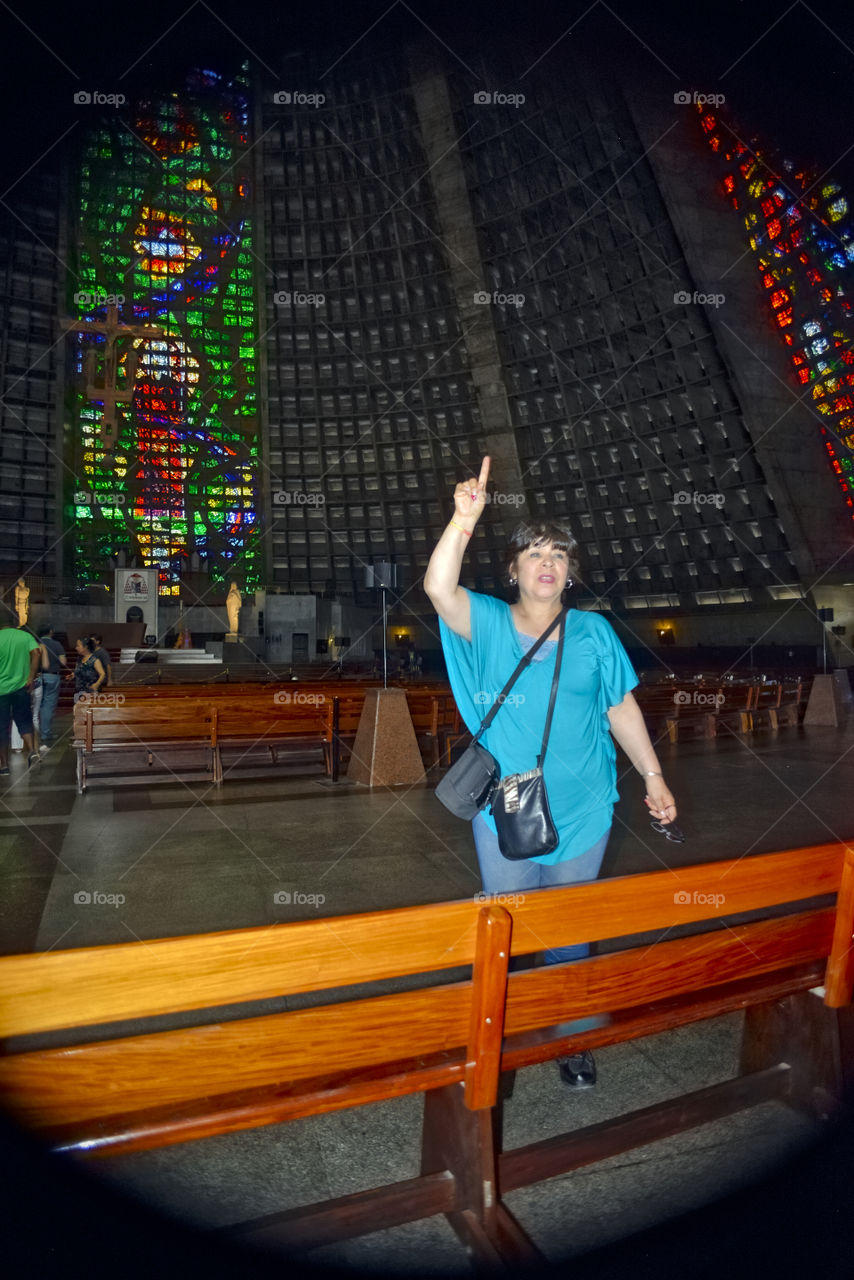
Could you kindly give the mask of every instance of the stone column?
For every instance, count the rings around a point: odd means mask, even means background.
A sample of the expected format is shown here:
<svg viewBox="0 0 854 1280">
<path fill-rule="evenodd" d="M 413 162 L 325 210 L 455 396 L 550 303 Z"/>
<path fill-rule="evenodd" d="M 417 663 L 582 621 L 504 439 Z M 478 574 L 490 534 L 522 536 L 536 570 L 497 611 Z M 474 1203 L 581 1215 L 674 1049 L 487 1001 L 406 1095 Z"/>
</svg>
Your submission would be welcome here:
<svg viewBox="0 0 854 1280">
<path fill-rule="evenodd" d="M 475 301 L 475 293 L 485 291 L 486 276 L 480 253 L 463 164 L 460 153 L 446 75 L 428 50 L 411 50 L 409 57 L 411 84 L 441 230 L 442 245 L 456 299 L 487 452 L 492 458 L 491 480 L 500 492 L 521 494 L 525 492 L 493 321 L 492 307 Z M 515 509 L 520 515 L 528 513 L 527 502 Z"/>
</svg>

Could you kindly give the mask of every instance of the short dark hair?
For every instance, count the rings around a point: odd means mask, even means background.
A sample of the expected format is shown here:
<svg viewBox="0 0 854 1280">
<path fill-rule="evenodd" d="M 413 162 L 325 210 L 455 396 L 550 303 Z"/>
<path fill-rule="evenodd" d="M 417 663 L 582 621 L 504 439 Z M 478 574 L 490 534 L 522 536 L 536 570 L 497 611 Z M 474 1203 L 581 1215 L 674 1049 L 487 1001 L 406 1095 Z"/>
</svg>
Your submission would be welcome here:
<svg viewBox="0 0 854 1280">
<path fill-rule="evenodd" d="M 101 634 L 96 633 L 92 633 L 90 638 L 95 642 L 98 646 L 102 644 L 103 638 Z"/>
<path fill-rule="evenodd" d="M 551 543 L 555 549 L 565 551 L 568 559 L 569 577 L 574 578 L 580 573 L 579 546 L 568 524 L 560 519 L 526 520 L 517 525 L 512 534 L 504 553 L 507 572 L 511 573 L 513 565 L 519 555 L 533 545 Z"/>
<path fill-rule="evenodd" d="M 45 636 L 50 636 L 53 632 L 54 629 L 52 623 L 46 623 L 42 625 L 40 631 L 40 635 Z"/>
</svg>

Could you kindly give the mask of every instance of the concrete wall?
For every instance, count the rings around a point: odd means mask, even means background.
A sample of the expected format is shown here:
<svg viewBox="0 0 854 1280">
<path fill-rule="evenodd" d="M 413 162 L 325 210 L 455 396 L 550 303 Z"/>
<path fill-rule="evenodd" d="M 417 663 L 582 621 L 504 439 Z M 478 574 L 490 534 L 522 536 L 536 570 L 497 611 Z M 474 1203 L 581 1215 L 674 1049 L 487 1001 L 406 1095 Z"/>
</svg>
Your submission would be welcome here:
<svg viewBox="0 0 854 1280">
<path fill-rule="evenodd" d="M 845 577 L 852 575 L 851 521 L 822 443 L 820 419 L 793 380 L 790 361 L 771 321 L 753 254 L 748 247 L 743 223 L 721 195 L 713 154 L 703 138 L 694 108 L 674 104 L 672 86 L 628 92 L 636 125 L 700 295 L 723 297 L 723 304 L 702 307 L 740 402 L 741 410 L 805 588 L 846 564 Z"/>
<path fill-rule="evenodd" d="M 314 595 L 283 595 L 258 592 L 255 598 L 261 597 L 264 614 L 264 630 L 266 642 L 266 660 L 271 663 L 288 663 L 294 660 L 293 635 L 301 633 L 308 635 L 307 660 L 314 660 L 316 647 L 315 641 L 316 631 L 317 599 Z"/>
<path fill-rule="evenodd" d="M 320 599 L 317 603 L 317 640 L 326 639 L 332 655 L 333 637 L 344 637 L 350 641 L 342 656 L 344 663 L 349 659 L 362 659 L 371 657 L 375 646 L 381 645 L 381 629 L 373 612 L 344 602 Z"/>
</svg>

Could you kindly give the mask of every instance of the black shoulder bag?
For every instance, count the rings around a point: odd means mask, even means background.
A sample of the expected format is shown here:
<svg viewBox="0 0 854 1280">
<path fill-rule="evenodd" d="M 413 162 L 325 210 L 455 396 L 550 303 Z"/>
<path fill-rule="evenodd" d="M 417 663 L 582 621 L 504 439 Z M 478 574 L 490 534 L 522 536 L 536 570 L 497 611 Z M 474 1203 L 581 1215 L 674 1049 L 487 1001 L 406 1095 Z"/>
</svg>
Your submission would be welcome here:
<svg viewBox="0 0 854 1280">
<path fill-rule="evenodd" d="M 500 852 L 508 860 L 519 860 L 540 857 L 552 852 L 558 847 L 559 835 L 551 815 L 544 781 L 543 768 L 555 704 L 564 645 L 566 616 L 564 612 L 560 622 L 559 639 L 546 723 L 540 752 L 535 769 L 503 777 L 493 793 L 491 810 L 496 823 Z"/>
<path fill-rule="evenodd" d="M 521 673 L 554 629 L 556 618 L 519 662 L 465 751 L 444 776 L 436 788 L 435 795 L 446 808 L 456 816 L 469 821 L 480 811 L 489 805 L 495 791 L 500 784 L 501 772 L 498 760 L 478 741 L 491 723 Z M 566 614 L 565 608 L 561 616 L 561 646 Z M 554 682 L 552 693 L 552 705 L 557 686 Z"/>
</svg>

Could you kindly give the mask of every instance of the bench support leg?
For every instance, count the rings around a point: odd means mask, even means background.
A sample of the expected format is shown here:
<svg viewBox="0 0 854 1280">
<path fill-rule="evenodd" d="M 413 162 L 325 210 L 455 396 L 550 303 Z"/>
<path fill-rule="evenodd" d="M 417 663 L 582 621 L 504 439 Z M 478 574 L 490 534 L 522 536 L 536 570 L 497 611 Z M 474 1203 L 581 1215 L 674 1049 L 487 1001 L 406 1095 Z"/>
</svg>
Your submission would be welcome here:
<svg viewBox="0 0 854 1280">
<path fill-rule="evenodd" d="M 826 1007 L 820 995 L 813 992 L 804 992 L 746 1010 L 741 1067 L 743 1073 L 761 1070 L 780 1062 L 790 1063 L 790 1087 L 787 1098 L 791 1105 L 818 1119 L 825 1119 L 839 1107 L 846 1095 L 850 1098 L 854 1084 L 854 1023 L 851 1008 L 833 1009 Z"/>
<path fill-rule="evenodd" d="M 448 1220 L 479 1266 L 487 1268 L 543 1263 L 543 1257 L 501 1200 L 497 1174 L 500 1145 L 500 1106 L 471 1111 L 465 1104 L 463 1084 L 454 1084 L 426 1093 L 425 1100 L 421 1175 L 449 1170 L 455 1182 L 455 1209 L 447 1214 Z"/>
</svg>

